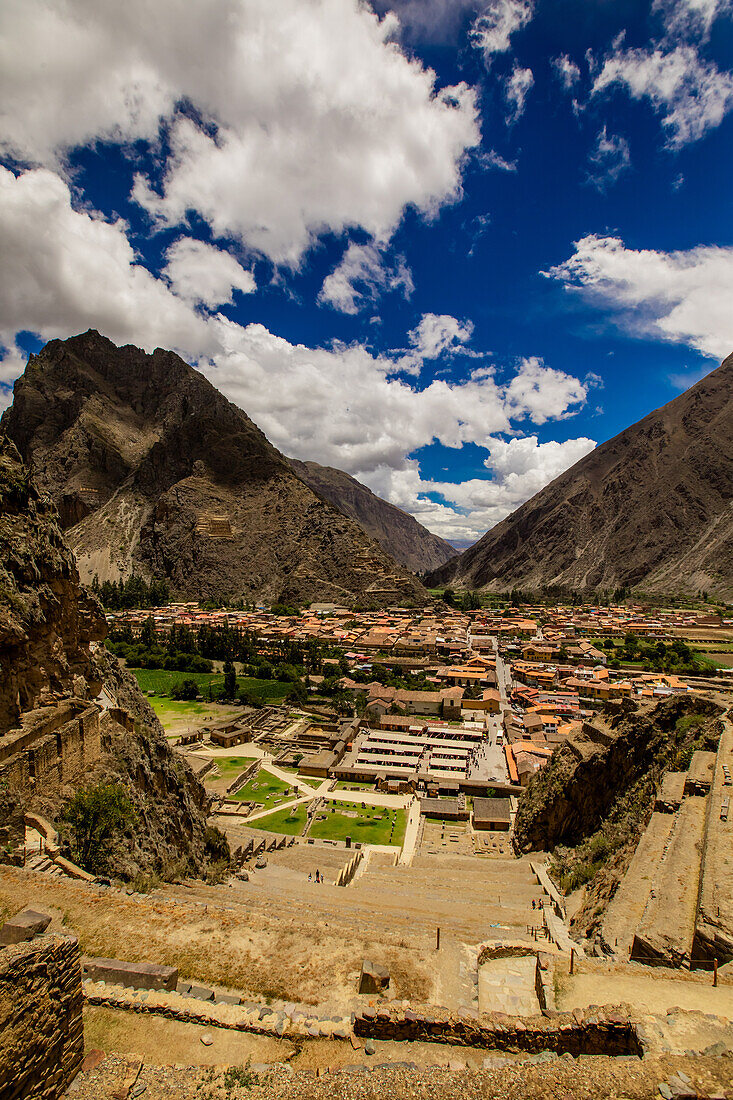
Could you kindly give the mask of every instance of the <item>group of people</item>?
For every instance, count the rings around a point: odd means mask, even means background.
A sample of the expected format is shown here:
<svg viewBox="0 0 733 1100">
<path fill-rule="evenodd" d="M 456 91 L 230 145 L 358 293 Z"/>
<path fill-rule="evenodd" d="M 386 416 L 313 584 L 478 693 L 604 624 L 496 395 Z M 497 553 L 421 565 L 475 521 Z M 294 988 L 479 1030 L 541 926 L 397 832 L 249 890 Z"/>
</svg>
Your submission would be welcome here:
<svg viewBox="0 0 733 1100">
<path fill-rule="evenodd" d="M 316 869 L 315 874 L 315 882 L 321 884 L 325 881 L 324 876 L 320 873 L 319 869 Z M 313 881 L 313 877 L 311 872 L 309 872 L 308 877 L 309 882 Z"/>
</svg>

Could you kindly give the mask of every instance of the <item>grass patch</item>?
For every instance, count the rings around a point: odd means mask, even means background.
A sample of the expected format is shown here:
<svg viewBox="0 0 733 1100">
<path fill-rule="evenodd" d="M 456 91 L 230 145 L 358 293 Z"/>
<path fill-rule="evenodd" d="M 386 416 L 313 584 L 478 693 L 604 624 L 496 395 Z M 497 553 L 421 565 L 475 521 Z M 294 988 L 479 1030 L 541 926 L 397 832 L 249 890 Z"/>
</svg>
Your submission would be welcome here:
<svg viewBox="0 0 733 1100">
<path fill-rule="evenodd" d="M 223 688 L 223 673 L 193 673 L 153 669 L 132 669 L 140 687 L 144 692 L 153 691 L 158 695 L 167 695 L 173 685 L 185 679 L 192 679 L 196 681 L 200 693 L 208 700 L 209 688 L 214 699 Z M 265 703 L 281 704 L 293 685 L 276 680 L 261 679 L 252 677 L 237 677 L 237 689 L 251 693 Z"/>
<path fill-rule="evenodd" d="M 226 777 L 234 776 L 245 770 L 255 758 L 254 756 L 248 756 L 243 754 L 242 756 L 224 757 L 214 757 L 216 768 L 221 776 Z"/>
<path fill-rule="evenodd" d="M 259 803 L 265 809 L 273 807 L 275 803 L 285 798 L 286 792 L 292 790 L 292 786 L 261 769 L 256 776 L 251 779 L 231 797 L 237 800 Z"/>
<path fill-rule="evenodd" d="M 335 789 L 338 790 L 373 791 L 374 791 L 374 784 L 370 783 L 350 781 L 337 781 Z"/>
<path fill-rule="evenodd" d="M 348 836 L 354 841 L 365 844 L 392 845 L 398 846 L 402 844 L 406 826 L 406 815 L 404 810 L 395 810 L 384 807 L 367 807 L 363 810 L 360 803 L 329 802 L 325 810 L 327 817 L 322 820 L 313 820 L 308 836 L 318 839 L 345 840 Z M 357 817 L 349 816 L 344 811 L 356 813 Z M 394 832 L 392 833 L 392 822 L 394 822 Z"/>
<path fill-rule="evenodd" d="M 287 835 L 302 835 L 307 820 L 306 803 L 301 803 L 289 809 L 284 808 L 257 820 L 247 822 L 247 828 L 256 828 Z"/>
</svg>

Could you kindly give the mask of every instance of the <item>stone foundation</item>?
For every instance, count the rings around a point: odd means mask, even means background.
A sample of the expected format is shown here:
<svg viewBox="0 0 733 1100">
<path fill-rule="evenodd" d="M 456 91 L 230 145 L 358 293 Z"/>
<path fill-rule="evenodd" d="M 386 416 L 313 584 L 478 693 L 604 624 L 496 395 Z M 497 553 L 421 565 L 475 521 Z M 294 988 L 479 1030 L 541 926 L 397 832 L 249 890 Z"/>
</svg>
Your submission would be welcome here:
<svg viewBox="0 0 733 1100">
<path fill-rule="evenodd" d="M 28 942 L 19 943 L 0 949 L 0 1030 L 2 1037 L 0 1048 L 0 1100 L 56 1100 L 62 1096 L 80 1068 L 84 1050 L 82 1014 L 83 999 L 79 948 L 77 938 L 55 935 L 41 935 Z"/>
</svg>

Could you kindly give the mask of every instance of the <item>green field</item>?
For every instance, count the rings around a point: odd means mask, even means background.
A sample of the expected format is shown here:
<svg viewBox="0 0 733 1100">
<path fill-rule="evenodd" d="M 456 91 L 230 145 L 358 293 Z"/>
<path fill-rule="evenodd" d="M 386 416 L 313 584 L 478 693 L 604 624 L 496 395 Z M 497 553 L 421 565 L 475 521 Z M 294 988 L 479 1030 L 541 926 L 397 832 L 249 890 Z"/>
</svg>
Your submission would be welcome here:
<svg viewBox="0 0 733 1100">
<path fill-rule="evenodd" d="M 284 808 L 265 817 L 252 821 L 247 820 L 247 827 L 252 828 L 257 828 L 277 833 L 289 835 L 301 835 L 307 821 L 306 804 L 302 803 L 289 810 Z"/>
<path fill-rule="evenodd" d="M 340 790 L 370 791 L 374 791 L 374 784 L 351 781 L 337 781 L 335 789 Z"/>
<path fill-rule="evenodd" d="M 286 791 L 294 788 L 267 772 L 260 770 L 256 776 L 250 780 L 238 791 L 232 797 L 237 800 L 260 803 L 264 809 L 273 807 L 276 801 L 284 800 Z"/>
<path fill-rule="evenodd" d="M 165 726 L 166 720 L 173 721 L 190 717 L 211 716 L 212 712 L 212 705 L 207 702 L 205 703 L 193 701 L 177 701 L 164 697 L 155 696 L 148 699 L 159 719 Z"/>
<path fill-rule="evenodd" d="M 227 778 L 232 778 L 247 768 L 255 757 L 242 754 L 241 756 L 227 757 L 215 757 L 216 768 L 220 776 Z"/>
<path fill-rule="evenodd" d="M 329 802 L 326 809 L 327 817 L 323 820 L 314 820 L 307 836 L 317 839 L 345 840 L 349 836 L 353 842 L 365 844 L 394 845 L 402 845 L 406 826 L 406 815 L 404 810 L 394 810 L 381 807 L 367 807 L 363 810 L 360 803 Z M 349 817 L 344 811 L 356 813 L 358 817 Z M 390 839 L 391 825 L 394 820 L 394 833 Z"/>
<path fill-rule="evenodd" d="M 152 669 L 134 669 L 133 672 L 143 692 L 153 691 L 158 695 L 168 695 L 172 686 L 186 679 L 196 680 L 200 693 L 207 698 L 210 684 L 214 695 L 223 684 L 223 673 L 189 673 Z M 263 702 L 279 704 L 283 701 L 292 685 L 285 682 L 247 677 L 237 677 L 237 689 L 247 691 L 259 697 Z"/>
</svg>

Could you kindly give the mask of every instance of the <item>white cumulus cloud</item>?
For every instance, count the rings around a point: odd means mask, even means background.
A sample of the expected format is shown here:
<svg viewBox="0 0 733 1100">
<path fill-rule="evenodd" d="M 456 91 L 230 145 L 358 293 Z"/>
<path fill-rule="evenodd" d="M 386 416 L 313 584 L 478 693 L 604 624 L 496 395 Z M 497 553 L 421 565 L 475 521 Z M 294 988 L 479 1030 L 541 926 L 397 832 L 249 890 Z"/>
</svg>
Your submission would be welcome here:
<svg viewBox="0 0 733 1100">
<path fill-rule="evenodd" d="M 318 299 L 343 313 L 354 314 L 385 292 L 400 292 L 408 298 L 414 290 L 413 278 L 403 256 L 398 256 L 392 260 L 387 260 L 382 250 L 375 243 L 357 244 L 351 241 L 338 265 L 324 280 Z"/>
<path fill-rule="evenodd" d="M 435 360 L 446 351 L 468 342 L 473 332 L 473 324 L 469 321 L 461 321 L 450 315 L 429 313 L 423 315 L 417 327 L 409 333 L 409 340 L 421 359 Z"/>
<path fill-rule="evenodd" d="M 705 61 L 691 45 L 680 45 L 671 50 L 634 48 L 624 50 L 619 43 L 604 62 L 594 81 L 593 94 L 599 94 L 616 85 L 623 87 L 634 100 L 647 99 L 655 111 L 662 115 L 662 123 L 668 134 L 668 144 L 672 149 L 701 139 L 708 130 L 718 126 L 733 107 L 733 73 L 719 70 L 712 62 Z"/>
<path fill-rule="evenodd" d="M 599 191 L 604 192 L 609 186 L 613 185 L 624 172 L 630 168 L 631 162 L 630 148 L 627 139 L 620 135 L 609 134 L 605 124 L 598 133 L 594 147 L 590 155 L 591 170 L 588 175 L 588 181 L 594 185 Z"/>
<path fill-rule="evenodd" d="M 661 13 L 667 34 L 671 36 L 687 36 L 707 38 L 713 23 L 719 16 L 733 13 L 733 0 L 654 0 L 653 8 Z"/>
<path fill-rule="evenodd" d="M 556 74 L 567 91 L 571 90 L 580 79 L 581 74 L 578 65 L 567 55 L 563 54 L 553 59 L 552 64 Z"/>
<path fill-rule="evenodd" d="M 381 20 L 360 0 L 210 0 L 206 4 L 187 0 L 128 0 L 123 4 L 97 0 L 6 0 L 0 13 L 0 146 L 6 154 L 58 169 L 69 150 L 99 141 L 126 143 L 140 139 L 156 143 L 162 127 L 168 134 L 170 151 L 164 163 L 160 191 L 140 174 L 133 194 L 159 224 L 182 225 L 193 210 L 209 223 L 216 237 L 235 237 L 279 263 L 295 264 L 320 233 L 359 227 L 380 240 L 388 238 L 408 204 L 429 215 L 460 194 L 462 158 L 480 139 L 474 91 L 464 84 L 437 89 L 433 72 L 405 54 L 393 39 L 398 25 L 394 15 Z"/>
<path fill-rule="evenodd" d="M 515 64 L 511 73 L 507 78 L 504 84 L 504 95 L 509 111 L 509 121 L 514 122 L 523 114 L 527 96 L 534 83 L 534 77 L 531 69 L 521 67 Z"/>
<path fill-rule="evenodd" d="M 246 410 L 279 448 L 292 456 L 321 461 L 375 481 L 390 469 L 403 479 L 413 467 L 409 456 L 435 441 L 459 450 L 466 442 L 490 449 L 498 435 L 566 416 L 584 404 L 588 385 L 535 359 L 525 359 L 500 380 L 492 366 L 481 366 L 456 383 L 436 378 L 423 387 L 406 380 L 399 359 L 375 356 L 362 344 L 311 347 L 284 339 L 260 324 L 241 325 L 218 313 L 201 313 L 188 295 L 186 280 L 157 278 L 138 262 L 122 221 L 109 223 L 93 211 L 73 209 L 68 184 L 49 169 L 32 169 L 17 176 L 0 168 L 0 347 L 0 403 L 8 403 L 7 385 L 23 367 L 15 338 L 24 329 L 49 340 L 95 327 L 118 343 L 132 342 L 150 351 L 157 346 L 172 348 L 196 365 L 232 400 Z M 426 314 L 409 336 L 410 352 L 417 360 L 470 352 L 471 322 L 446 315 Z M 423 507 L 449 532 L 451 508 L 417 501 L 411 509 L 423 519 Z M 238 274 L 226 263 L 226 277 L 208 284 L 209 303 L 230 289 L 230 276 Z M 472 527 L 476 535 L 487 517 L 482 513 L 477 520 L 463 513 L 453 526 L 458 533 Z"/>
<path fill-rule="evenodd" d="M 603 306 L 619 312 L 621 325 L 636 334 L 686 345 L 706 355 L 720 359 L 733 352 L 733 247 L 701 246 L 685 251 L 636 250 L 627 248 L 620 238 L 590 235 L 575 243 L 575 255 L 550 270 L 547 274 L 578 290 Z"/>
<path fill-rule="evenodd" d="M 12 348 L 16 332 L 27 329 L 45 338 L 64 337 L 93 326 L 116 342 L 134 342 L 149 349 L 162 345 L 194 355 L 204 354 L 211 346 L 211 334 L 203 319 L 137 261 L 122 221 L 109 223 L 100 216 L 72 209 L 69 187 L 59 176 L 47 169 L 29 170 L 18 177 L 0 166 L 0 298 L 0 342 Z"/>
<path fill-rule="evenodd" d="M 375 492 L 416 516 L 420 522 L 445 539 L 474 541 L 594 448 L 595 441 L 586 437 L 540 443 L 536 435 L 509 439 L 488 439 L 485 444 L 490 451 L 485 463 L 490 475 L 485 478 L 472 478 L 460 483 L 423 479 L 416 461 L 409 459 L 399 470 L 383 466 L 359 476 Z"/>
<path fill-rule="evenodd" d="M 167 262 L 164 272 L 176 294 L 187 301 L 200 303 L 212 309 L 220 305 L 232 303 L 232 290 L 239 290 L 243 293 L 253 293 L 256 289 L 255 278 L 251 271 L 246 270 L 231 254 L 200 240 L 192 238 L 179 238 L 168 249 L 166 255 Z"/>
</svg>

